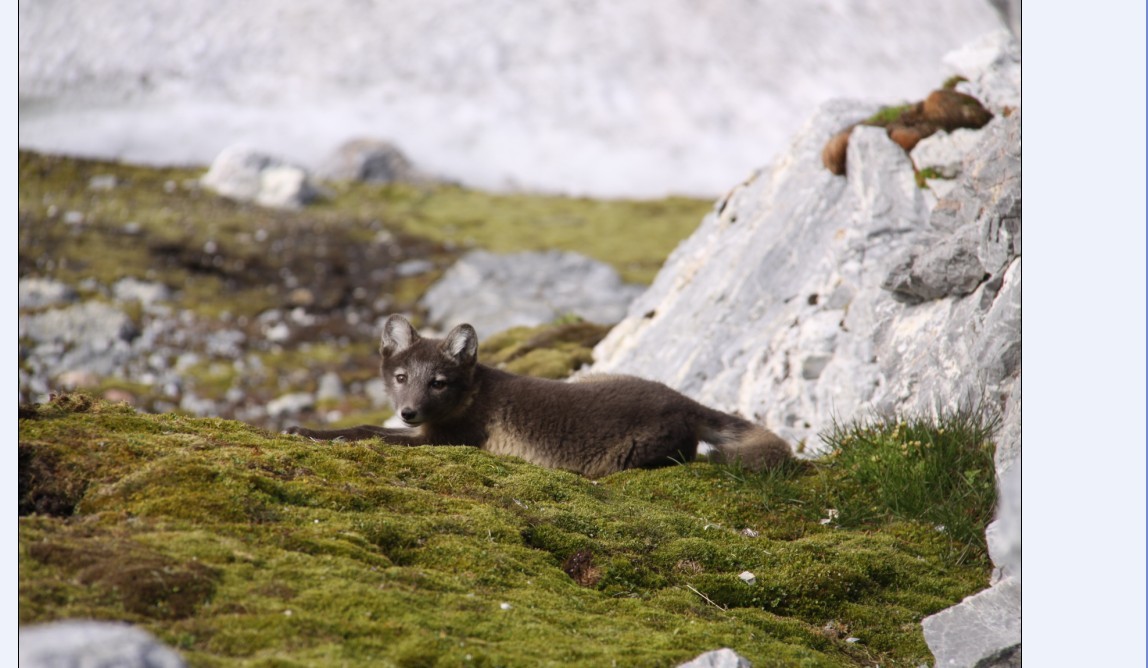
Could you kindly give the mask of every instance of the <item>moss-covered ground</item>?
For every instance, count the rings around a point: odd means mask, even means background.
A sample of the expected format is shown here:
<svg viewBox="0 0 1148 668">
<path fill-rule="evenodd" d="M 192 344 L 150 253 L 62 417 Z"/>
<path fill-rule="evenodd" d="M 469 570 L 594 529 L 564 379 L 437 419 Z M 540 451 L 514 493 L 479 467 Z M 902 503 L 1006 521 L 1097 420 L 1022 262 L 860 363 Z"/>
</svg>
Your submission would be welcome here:
<svg viewBox="0 0 1148 668">
<path fill-rule="evenodd" d="M 650 471 L 627 471 L 596 481 L 460 447 L 399 448 L 376 441 L 328 445 L 266 432 L 234 421 L 140 413 L 73 393 L 20 412 L 20 620 L 24 623 L 79 617 L 126 620 L 145 627 L 176 648 L 195 666 L 340 666 L 571 665 L 670 666 L 708 650 L 728 645 L 759 666 L 919 665 L 930 660 L 918 622 L 985 586 L 988 564 L 981 548 L 969 547 L 930 521 L 883 505 L 877 482 L 857 478 L 848 442 L 835 457 L 761 475 L 702 462 Z M 864 427 L 869 439 L 854 459 L 904 452 L 905 463 L 930 448 L 914 446 L 921 434 L 897 424 Z M 952 447 L 974 455 L 962 466 L 991 466 L 991 450 L 965 436 Z M 948 503 L 965 492 L 938 490 L 933 502 Z M 854 499 L 866 510 L 852 518 Z M 738 577 L 753 572 L 752 585 Z"/>
</svg>

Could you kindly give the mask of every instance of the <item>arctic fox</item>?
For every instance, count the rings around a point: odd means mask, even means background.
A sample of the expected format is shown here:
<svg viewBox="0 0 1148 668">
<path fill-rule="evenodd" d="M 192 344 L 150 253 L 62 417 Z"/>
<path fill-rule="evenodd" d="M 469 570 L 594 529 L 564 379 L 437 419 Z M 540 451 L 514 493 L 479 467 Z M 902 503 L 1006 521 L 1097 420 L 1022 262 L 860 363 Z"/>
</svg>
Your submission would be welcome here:
<svg viewBox="0 0 1148 668">
<path fill-rule="evenodd" d="M 422 337 L 404 317 L 392 314 L 384 324 L 380 345 L 382 378 L 396 410 L 408 428 L 386 428 L 367 425 L 335 430 L 288 429 L 288 433 L 324 440 L 355 440 L 379 437 L 388 443 L 402 445 L 468 445 L 501 455 L 512 455 L 536 464 L 596 477 L 631 468 L 654 468 L 694 460 L 700 440 L 714 446 L 710 461 L 739 462 L 753 470 L 776 467 L 792 457 L 789 446 L 777 435 L 746 420 L 704 406 L 658 382 L 622 375 L 587 376 L 579 381 L 567 382 L 519 376 L 477 362 L 478 342 L 475 330 L 468 323 L 457 326 L 442 340 Z"/>
</svg>

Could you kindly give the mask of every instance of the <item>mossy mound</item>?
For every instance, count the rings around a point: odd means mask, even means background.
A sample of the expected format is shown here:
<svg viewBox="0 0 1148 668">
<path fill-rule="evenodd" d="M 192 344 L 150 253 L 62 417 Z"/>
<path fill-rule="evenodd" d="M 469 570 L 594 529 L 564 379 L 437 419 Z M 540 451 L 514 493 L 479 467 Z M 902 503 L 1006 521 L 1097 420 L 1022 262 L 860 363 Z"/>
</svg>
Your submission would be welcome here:
<svg viewBox="0 0 1148 668">
<path fill-rule="evenodd" d="M 138 414 L 126 407 L 68 394 L 49 404 L 20 411 L 20 617 L 22 624 L 77 617 L 125 620 L 142 625 L 179 650 L 196 666 L 457 665 L 673 665 L 706 650 L 729 645 L 758 666 L 918 665 L 929 660 L 919 620 L 984 587 L 989 567 L 983 554 L 966 550 L 929 522 L 874 511 L 855 523 L 825 521 L 828 508 L 844 508 L 848 456 L 759 475 L 705 463 L 618 474 L 596 481 L 460 447 L 398 448 L 376 442 L 317 444 L 225 420 Z M 755 574 L 753 585 L 738 578 L 745 570 Z"/>
<path fill-rule="evenodd" d="M 558 322 L 536 327 L 516 327 L 488 338 L 480 344 L 479 354 L 483 363 L 520 374 L 553 379 L 561 379 L 593 361 L 592 351 L 594 347 L 609 331 L 609 326 L 574 319 L 568 322 Z"/>
</svg>

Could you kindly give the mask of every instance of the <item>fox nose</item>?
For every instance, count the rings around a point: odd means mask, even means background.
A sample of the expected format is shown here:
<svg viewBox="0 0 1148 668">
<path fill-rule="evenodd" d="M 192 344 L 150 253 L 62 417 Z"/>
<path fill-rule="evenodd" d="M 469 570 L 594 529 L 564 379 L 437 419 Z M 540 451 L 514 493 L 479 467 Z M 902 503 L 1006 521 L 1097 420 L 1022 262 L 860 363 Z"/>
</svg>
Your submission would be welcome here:
<svg viewBox="0 0 1148 668">
<path fill-rule="evenodd" d="M 417 410 L 410 408 L 403 408 L 400 412 L 401 418 L 407 421 L 414 420 L 417 416 Z"/>
</svg>

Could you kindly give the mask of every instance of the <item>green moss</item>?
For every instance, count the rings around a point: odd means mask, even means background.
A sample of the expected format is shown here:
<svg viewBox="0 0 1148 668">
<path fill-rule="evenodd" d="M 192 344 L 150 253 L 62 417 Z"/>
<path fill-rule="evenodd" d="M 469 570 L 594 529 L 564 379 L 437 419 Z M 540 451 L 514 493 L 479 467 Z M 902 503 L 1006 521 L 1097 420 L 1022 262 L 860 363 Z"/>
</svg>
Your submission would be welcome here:
<svg viewBox="0 0 1148 668">
<path fill-rule="evenodd" d="M 927 522 L 887 512 L 847 522 L 852 494 L 867 504 L 877 493 L 847 463 L 851 454 L 765 476 L 703 463 L 646 471 L 627 471 L 596 481 L 460 447 L 397 448 L 374 442 L 319 444 L 270 434 L 239 423 L 174 415 L 141 415 L 79 395 L 65 395 L 45 406 L 21 410 L 20 616 L 22 624 L 71 617 L 123 619 L 142 625 L 182 651 L 192 665 L 458 665 L 673 665 L 712 647 L 731 646 L 758 665 L 917 665 L 930 659 L 919 629 L 920 619 L 984 587 L 988 562 Z M 840 522 L 821 524 L 825 507 L 841 508 Z M 71 505 L 25 502 L 70 494 Z M 744 569 L 756 574 L 753 586 L 737 578 Z M 135 575 L 129 582 L 102 563 Z"/>
<path fill-rule="evenodd" d="M 915 180 L 918 188 L 925 189 L 929 187 L 928 180 L 933 179 L 945 178 L 935 167 L 927 167 L 916 171 L 915 172 Z"/>
<path fill-rule="evenodd" d="M 884 127 L 896 121 L 900 120 L 903 114 L 912 110 L 917 105 L 911 104 L 900 105 L 883 107 L 877 112 L 863 121 L 863 124 L 875 126 Z"/>
</svg>

